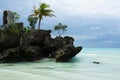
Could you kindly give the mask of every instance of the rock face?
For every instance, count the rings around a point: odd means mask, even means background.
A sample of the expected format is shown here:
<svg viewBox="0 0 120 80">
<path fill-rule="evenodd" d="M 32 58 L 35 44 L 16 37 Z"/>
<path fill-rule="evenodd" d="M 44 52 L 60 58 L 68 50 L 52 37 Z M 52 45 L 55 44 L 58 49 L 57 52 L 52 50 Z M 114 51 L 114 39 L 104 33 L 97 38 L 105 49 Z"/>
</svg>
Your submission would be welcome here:
<svg viewBox="0 0 120 80">
<path fill-rule="evenodd" d="M 13 12 L 6 10 L 3 12 L 3 25 L 11 23 L 14 23 L 14 16 Z"/>
<path fill-rule="evenodd" d="M 75 47 L 72 45 L 65 45 L 65 46 L 61 48 L 54 52 L 53 51 L 54 56 L 55 54 L 56 62 L 66 62 L 70 60 L 68 59 L 71 59 L 73 57 L 81 51 L 82 47 Z"/>
<path fill-rule="evenodd" d="M 81 46 L 77 47 L 76 48 L 73 44 L 74 40 L 73 38 L 68 36 L 62 37 L 51 38 L 51 33 L 50 35 L 51 31 L 49 30 L 32 30 L 27 33 L 27 34 L 22 35 L 18 34 L 20 35 L 12 34 L 13 35 L 9 34 L 6 34 L 4 31 L 0 30 L 0 62 L 12 62 L 29 61 L 33 61 L 38 60 L 45 57 L 51 58 L 55 58 L 56 60 L 56 62 L 66 62 L 70 60 L 70 59 L 79 53 L 82 49 L 82 47 Z"/>
</svg>

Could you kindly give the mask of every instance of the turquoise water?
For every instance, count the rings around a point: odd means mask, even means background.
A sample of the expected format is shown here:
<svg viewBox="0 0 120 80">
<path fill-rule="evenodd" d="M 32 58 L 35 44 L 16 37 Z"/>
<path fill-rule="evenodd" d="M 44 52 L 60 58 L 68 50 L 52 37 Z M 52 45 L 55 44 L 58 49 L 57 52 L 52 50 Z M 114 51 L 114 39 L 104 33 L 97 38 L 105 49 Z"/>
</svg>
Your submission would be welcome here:
<svg viewBox="0 0 120 80">
<path fill-rule="evenodd" d="M 3 63 L 5 64 L 0 64 L 0 80 L 68 80 L 66 79 L 73 80 L 120 80 L 120 49 L 118 48 L 84 48 L 80 54 L 79 54 L 68 63 L 57 63 L 53 60 L 55 59 L 44 59 L 39 61 L 33 62 L 15 63 L 9 64 Z M 94 64 L 91 62 L 96 61 L 100 62 L 100 64 Z"/>
</svg>

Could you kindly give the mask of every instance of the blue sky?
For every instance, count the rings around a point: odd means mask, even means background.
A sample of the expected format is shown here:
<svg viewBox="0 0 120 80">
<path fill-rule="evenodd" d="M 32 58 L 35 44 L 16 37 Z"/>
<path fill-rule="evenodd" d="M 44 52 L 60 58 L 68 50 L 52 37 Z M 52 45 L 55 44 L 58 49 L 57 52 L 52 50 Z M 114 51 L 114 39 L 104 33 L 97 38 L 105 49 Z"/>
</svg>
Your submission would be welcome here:
<svg viewBox="0 0 120 80">
<path fill-rule="evenodd" d="M 68 25 L 68 29 L 66 33 L 63 35 L 69 35 L 74 37 L 75 39 L 75 45 L 81 45 L 85 47 L 110 47 L 120 48 L 120 0 L 0 0 L 0 25 L 2 25 L 2 14 L 4 10 L 9 10 L 18 12 L 20 14 L 20 18 L 19 22 L 24 22 L 25 27 L 26 26 L 28 25 L 27 18 L 32 12 L 33 6 L 39 7 L 38 6 L 40 1 L 41 2 L 45 2 L 49 4 L 51 8 L 51 9 L 55 11 L 55 13 L 54 13 L 56 16 L 52 18 L 44 18 L 42 22 L 41 28 L 44 29 L 53 29 L 53 26 L 59 23 L 60 22 L 64 24 Z M 54 31 L 52 34 L 52 35 L 56 36 L 57 35 Z"/>
</svg>

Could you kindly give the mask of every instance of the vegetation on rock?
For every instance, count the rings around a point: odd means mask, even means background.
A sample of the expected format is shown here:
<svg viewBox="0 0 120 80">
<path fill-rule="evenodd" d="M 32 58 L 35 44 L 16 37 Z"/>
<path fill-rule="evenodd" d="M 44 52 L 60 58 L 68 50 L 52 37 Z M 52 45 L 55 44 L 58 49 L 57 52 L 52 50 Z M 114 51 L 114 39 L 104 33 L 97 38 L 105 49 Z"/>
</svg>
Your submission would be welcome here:
<svg viewBox="0 0 120 80">
<path fill-rule="evenodd" d="M 30 24 L 30 29 L 33 29 L 31 30 L 35 29 L 35 25 L 37 22 L 38 18 L 35 16 L 30 16 L 32 15 L 28 16 L 29 26 Z"/>
<path fill-rule="evenodd" d="M 14 17 L 15 22 L 19 22 L 18 21 L 20 17 L 20 16 L 17 12 L 13 12 L 14 16 Z"/>
<path fill-rule="evenodd" d="M 54 30 L 58 32 L 59 36 L 59 37 L 66 31 L 67 31 L 66 27 L 67 29 L 67 25 L 63 25 L 62 23 L 58 23 L 58 25 L 54 26 Z"/>
<path fill-rule="evenodd" d="M 55 15 L 51 13 L 54 11 L 51 10 L 49 5 L 45 3 L 42 3 L 38 6 L 40 7 L 36 9 L 34 6 L 34 11 L 33 9 L 34 13 L 34 14 L 31 15 L 34 16 L 38 17 L 39 22 L 38 23 L 38 29 L 40 29 L 41 21 L 43 18 L 43 16 L 47 17 L 47 16 L 51 17 Z"/>
<path fill-rule="evenodd" d="M 4 33 L 13 34 L 19 34 L 20 32 L 20 30 L 17 25 L 18 24 L 12 23 L 7 25 L 9 27 L 6 27 L 4 31 L 6 32 Z"/>
</svg>

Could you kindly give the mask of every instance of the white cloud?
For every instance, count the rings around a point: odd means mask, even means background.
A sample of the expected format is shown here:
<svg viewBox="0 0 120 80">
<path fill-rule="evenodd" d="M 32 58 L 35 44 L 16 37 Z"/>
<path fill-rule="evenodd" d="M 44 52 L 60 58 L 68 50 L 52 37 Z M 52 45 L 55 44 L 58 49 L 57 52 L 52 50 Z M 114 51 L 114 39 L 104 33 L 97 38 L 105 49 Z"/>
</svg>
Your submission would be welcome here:
<svg viewBox="0 0 120 80">
<path fill-rule="evenodd" d="M 72 37 L 76 40 L 83 41 L 91 39 L 96 39 L 98 37 L 96 36 L 92 35 L 94 36 L 84 35 L 74 35 L 76 34 L 71 35 L 67 34 L 68 35 L 62 35 L 63 37 L 66 36 L 71 36 Z M 55 38 L 56 36 L 57 35 L 53 35 L 52 33 L 52 38 Z"/>
<path fill-rule="evenodd" d="M 25 10 L 24 13 L 27 10 L 32 10 L 32 7 L 36 5 L 37 6 L 39 6 L 39 2 L 45 2 L 49 4 L 50 4 L 51 8 L 55 11 L 56 16 L 61 16 L 59 17 L 64 16 L 62 17 L 67 16 L 77 15 L 84 16 L 95 16 L 104 15 L 114 17 L 120 17 L 120 0 L 25 0 L 25 2 L 24 2 L 20 0 L 15 0 L 11 1 L 0 1 L 3 3 L 0 3 L 5 5 L 4 7 L 8 8 L 10 9 L 14 7 L 14 10 L 16 10 L 20 11 Z M 15 5 L 10 5 L 13 4 Z M 27 1 L 27 5 L 26 3 Z M 17 6 L 19 7 L 16 7 Z"/>
<path fill-rule="evenodd" d="M 120 27 L 119 29 L 120 23 L 119 25 L 120 17 L 120 0 L 23 0 L 11 0 L 13 1 L 7 0 L 1 0 L 0 3 L 0 16 L 2 20 L 2 15 L 4 10 L 7 9 L 20 13 L 21 17 L 21 21 L 22 21 L 27 25 L 28 25 L 27 20 L 28 15 L 32 13 L 33 6 L 39 7 L 39 2 L 45 2 L 51 6 L 51 9 L 55 11 L 55 13 L 56 17 L 51 19 L 50 17 L 49 20 L 45 19 L 45 21 L 43 18 L 42 27 L 46 28 L 44 29 L 49 29 L 45 26 L 48 26 L 50 28 L 49 26 L 56 24 L 59 21 L 68 25 L 69 25 L 69 29 L 73 31 L 71 31 L 66 34 L 71 34 L 73 35 L 68 35 L 75 38 L 75 40 L 77 40 L 81 42 L 83 41 L 85 45 L 86 41 L 87 41 L 91 43 L 89 40 L 96 40 L 103 39 L 103 41 L 107 41 L 106 40 L 115 36 L 116 38 L 112 40 L 116 43 L 116 44 L 113 44 L 114 46 L 118 44 L 114 40 L 118 40 L 119 42 Z M 92 44 L 94 46 L 98 44 L 101 45 L 101 43 L 99 42 L 97 43 L 96 41 L 96 44 Z M 2 23 L 2 21 L 1 19 L 0 23 L 1 25 Z M 88 46 L 91 45 L 91 44 L 87 44 Z M 51 37 L 55 37 L 54 35 Z"/>
<path fill-rule="evenodd" d="M 70 15 L 93 15 L 91 16 L 104 15 L 118 17 L 120 17 L 120 0 L 40 0 L 43 2 L 49 3 L 54 10 L 59 14 Z M 37 0 L 38 2 L 40 1 L 38 0 Z"/>
<path fill-rule="evenodd" d="M 98 26 L 94 26 L 96 27 L 91 27 L 90 30 L 100 30 L 102 28 Z"/>
<path fill-rule="evenodd" d="M 86 35 L 67 35 L 65 36 L 70 36 L 74 38 L 76 40 L 85 41 L 83 40 L 94 39 L 98 36 L 96 36 L 92 35 L 94 36 L 90 35 L 92 36 Z"/>
</svg>

